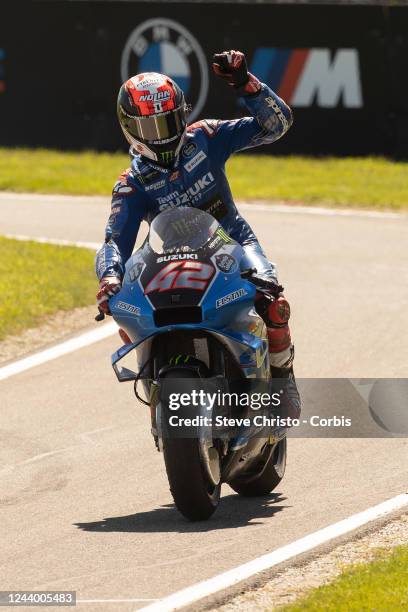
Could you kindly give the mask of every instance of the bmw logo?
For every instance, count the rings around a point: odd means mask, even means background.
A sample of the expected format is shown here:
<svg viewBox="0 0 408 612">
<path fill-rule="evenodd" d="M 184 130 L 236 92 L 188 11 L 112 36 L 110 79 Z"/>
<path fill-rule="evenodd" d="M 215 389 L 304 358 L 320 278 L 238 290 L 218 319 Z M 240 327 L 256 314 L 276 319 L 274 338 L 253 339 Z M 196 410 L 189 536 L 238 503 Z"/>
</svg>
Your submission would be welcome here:
<svg viewBox="0 0 408 612">
<path fill-rule="evenodd" d="M 164 18 L 154 18 L 144 22 L 131 32 L 123 51 L 121 61 L 121 77 L 123 82 L 136 74 L 146 72 L 157 72 L 165 74 L 174 79 L 184 92 L 188 101 L 192 106 L 192 111 L 189 118 L 190 123 L 198 116 L 204 105 L 208 94 L 208 70 L 206 58 L 200 45 L 195 37 L 182 25 L 172 20 Z"/>
</svg>

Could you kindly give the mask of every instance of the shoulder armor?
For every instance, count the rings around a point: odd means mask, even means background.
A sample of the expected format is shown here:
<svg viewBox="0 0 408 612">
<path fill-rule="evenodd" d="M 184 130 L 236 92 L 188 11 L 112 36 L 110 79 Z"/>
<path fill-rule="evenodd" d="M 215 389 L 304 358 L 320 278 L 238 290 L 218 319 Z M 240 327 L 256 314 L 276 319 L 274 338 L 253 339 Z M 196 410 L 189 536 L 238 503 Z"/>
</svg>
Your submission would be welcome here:
<svg viewBox="0 0 408 612">
<path fill-rule="evenodd" d="M 129 177 L 132 177 L 133 175 L 130 168 L 128 168 L 119 176 L 113 188 L 112 195 L 114 197 L 119 197 L 125 195 L 129 195 L 135 192 L 135 188 L 129 180 Z"/>
<path fill-rule="evenodd" d="M 187 131 L 194 131 L 200 129 L 210 138 L 214 136 L 217 133 L 220 122 L 220 120 L 212 119 L 205 119 L 196 122 L 188 126 Z"/>
</svg>

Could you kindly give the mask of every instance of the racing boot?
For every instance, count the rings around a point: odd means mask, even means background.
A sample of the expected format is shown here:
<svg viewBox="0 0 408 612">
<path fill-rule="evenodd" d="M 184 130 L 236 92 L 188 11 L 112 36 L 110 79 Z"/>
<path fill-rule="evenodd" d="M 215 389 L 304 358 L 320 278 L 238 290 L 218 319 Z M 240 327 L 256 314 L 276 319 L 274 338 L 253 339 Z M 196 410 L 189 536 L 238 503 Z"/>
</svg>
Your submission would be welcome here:
<svg viewBox="0 0 408 612">
<path fill-rule="evenodd" d="M 273 379 L 278 379 L 282 387 L 283 393 L 281 401 L 282 415 L 284 417 L 290 417 L 291 419 L 295 419 L 299 418 L 301 411 L 301 398 L 297 386 L 293 368 L 293 357 L 292 357 L 291 365 L 287 366 L 286 363 L 283 367 L 278 367 L 271 365 L 271 374 Z M 292 354 L 294 354 L 294 348 L 292 344 Z"/>
</svg>

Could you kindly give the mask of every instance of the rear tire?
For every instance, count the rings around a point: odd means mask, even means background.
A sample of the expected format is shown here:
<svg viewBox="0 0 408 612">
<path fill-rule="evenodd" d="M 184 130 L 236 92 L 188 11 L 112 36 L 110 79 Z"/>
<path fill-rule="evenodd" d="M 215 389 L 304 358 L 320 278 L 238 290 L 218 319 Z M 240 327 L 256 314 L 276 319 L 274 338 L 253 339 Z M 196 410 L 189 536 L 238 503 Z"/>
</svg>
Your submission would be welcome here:
<svg viewBox="0 0 408 612">
<path fill-rule="evenodd" d="M 191 521 L 207 520 L 213 514 L 219 503 L 221 487 L 221 481 L 216 484 L 211 482 L 202 463 L 199 440 L 192 438 L 177 438 L 163 437 L 163 451 L 166 469 L 171 492 L 176 506 L 185 517 Z M 165 373 L 167 378 L 181 378 L 180 372 L 176 370 Z M 194 376 L 193 372 L 184 371 L 182 377 Z"/>
<path fill-rule="evenodd" d="M 276 444 L 274 448 L 268 445 L 263 454 L 264 458 L 259 469 L 258 473 L 242 476 L 233 480 L 229 484 L 238 494 L 246 497 L 261 496 L 267 495 L 279 485 L 285 473 L 287 449 L 287 441 L 285 437 Z"/>
</svg>

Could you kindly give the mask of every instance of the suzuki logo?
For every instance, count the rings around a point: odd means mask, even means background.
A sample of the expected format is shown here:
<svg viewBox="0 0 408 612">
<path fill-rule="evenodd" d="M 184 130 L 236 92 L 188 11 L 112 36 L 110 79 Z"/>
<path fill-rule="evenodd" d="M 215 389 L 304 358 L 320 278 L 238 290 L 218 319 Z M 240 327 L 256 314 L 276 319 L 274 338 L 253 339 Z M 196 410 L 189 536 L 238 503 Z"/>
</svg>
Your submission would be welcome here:
<svg viewBox="0 0 408 612">
<path fill-rule="evenodd" d="M 255 74 L 272 88 L 281 97 L 291 105 L 295 107 L 307 107 L 315 104 L 323 108 L 333 108 L 340 104 L 347 108 L 359 108 L 363 106 L 358 51 L 346 48 L 338 49 L 332 54 L 329 49 L 289 49 L 262 47 L 256 50 L 250 69 Z"/>
</svg>

